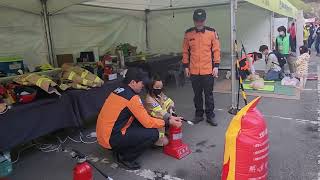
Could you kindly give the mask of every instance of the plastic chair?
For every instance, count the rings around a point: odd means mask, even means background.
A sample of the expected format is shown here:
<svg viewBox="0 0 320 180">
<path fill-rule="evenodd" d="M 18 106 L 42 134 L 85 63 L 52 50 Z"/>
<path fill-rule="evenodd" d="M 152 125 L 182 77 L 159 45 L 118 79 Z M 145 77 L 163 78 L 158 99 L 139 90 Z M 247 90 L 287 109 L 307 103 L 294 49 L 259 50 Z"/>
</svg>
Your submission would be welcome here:
<svg viewBox="0 0 320 180">
<path fill-rule="evenodd" d="M 185 83 L 185 78 L 183 65 L 180 61 L 178 64 L 176 64 L 169 66 L 168 74 L 174 77 L 176 85 L 176 87 L 183 87 Z"/>
</svg>

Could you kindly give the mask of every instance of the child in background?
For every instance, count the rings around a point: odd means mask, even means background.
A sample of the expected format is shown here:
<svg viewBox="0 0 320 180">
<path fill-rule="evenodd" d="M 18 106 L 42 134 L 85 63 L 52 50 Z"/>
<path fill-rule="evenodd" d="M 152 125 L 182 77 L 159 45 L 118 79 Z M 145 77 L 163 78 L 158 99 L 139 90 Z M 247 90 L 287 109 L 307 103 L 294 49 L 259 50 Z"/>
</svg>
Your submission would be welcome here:
<svg viewBox="0 0 320 180">
<path fill-rule="evenodd" d="M 310 52 L 307 46 L 302 46 L 298 49 L 300 50 L 300 55 L 295 63 L 296 67 L 296 76 L 299 80 L 300 78 L 300 84 L 299 88 L 303 89 L 305 86 L 308 74 L 308 69 L 310 57 Z"/>
<path fill-rule="evenodd" d="M 152 82 L 147 86 L 148 93 L 146 97 L 145 103 L 145 107 L 149 114 L 153 117 L 162 119 L 166 119 L 172 116 L 172 113 L 174 113 L 174 102 L 163 93 L 163 84 L 160 78 L 158 77 L 154 77 Z M 168 139 L 165 134 L 165 128 L 161 128 L 160 130 L 159 128 L 159 140 L 154 144 L 157 146 L 164 146 L 168 144 Z"/>
</svg>

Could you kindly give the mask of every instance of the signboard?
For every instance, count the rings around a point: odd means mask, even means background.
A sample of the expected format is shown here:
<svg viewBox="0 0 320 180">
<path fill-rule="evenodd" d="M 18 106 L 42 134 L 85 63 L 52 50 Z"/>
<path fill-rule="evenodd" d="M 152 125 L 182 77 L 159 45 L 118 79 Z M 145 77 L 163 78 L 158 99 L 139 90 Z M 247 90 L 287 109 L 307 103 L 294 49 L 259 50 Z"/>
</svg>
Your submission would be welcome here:
<svg viewBox="0 0 320 180">
<path fill-rule="evenodd" d="M 248 2 L 255 5 L 265 9 L 267 9 L 276 13 L 289 17 L 296 18 L 298 9 L 292 5 L 288 0 L 245 0 Z"/>
</svg>

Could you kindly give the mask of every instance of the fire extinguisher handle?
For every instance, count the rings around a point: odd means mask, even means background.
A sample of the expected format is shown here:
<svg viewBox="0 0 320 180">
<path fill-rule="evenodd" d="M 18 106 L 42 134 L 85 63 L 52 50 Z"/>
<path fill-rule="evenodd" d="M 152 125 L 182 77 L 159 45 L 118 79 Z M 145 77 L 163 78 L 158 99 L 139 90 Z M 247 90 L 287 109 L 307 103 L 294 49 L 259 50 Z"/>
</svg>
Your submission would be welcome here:
<svg viewBox="0 0 320 180">
<path fill-rule="evenodd" d="M 110 180 L 114 180 L 108 176 L 108 175 L 103 172 L 98 168 L 91 162 L 88 160 L 86 161 L 94 168 L 103 176 L 107 179 Z"/>
<path fill-rule="evenodd" d="M 73 158 L 86 158 L 86 156 L 82 153 L 76 150 L 72 149 L 72 154 L 71 154 Z"/>
</svg>

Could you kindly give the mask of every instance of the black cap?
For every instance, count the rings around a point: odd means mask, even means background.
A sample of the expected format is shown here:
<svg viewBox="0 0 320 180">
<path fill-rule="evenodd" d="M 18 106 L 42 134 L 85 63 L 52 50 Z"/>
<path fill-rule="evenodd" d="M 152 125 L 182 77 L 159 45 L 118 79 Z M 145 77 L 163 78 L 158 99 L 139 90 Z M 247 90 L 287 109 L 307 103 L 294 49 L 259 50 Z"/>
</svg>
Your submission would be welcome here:
<svg viewBox="0 0 320 180">
<path fill-rule="evenodd" d="M 196 9 L 194 12 L 193 16 L 193 20 L 196 21 L 205 21 L 206 19 L 206 14 L 205 10 L 201 9 Z"/>
<path fill-rule="evenodd" d="M 148 77 L 148 73 L 143 71 L 142 69 L 136 68 L 129 68 L 126 73 L 125 76 L 124 80 L 122 81 L 126 84 L 128 84 L 133 80 L 137 82 L 141 81 L 145 84 L 148 84 L 150 81 Z"/>
<path fill-rule="evenodd" d="M 262 45 L 259 47 L 259 51 L 262 52 L 269 49 L 267 45 Z"/>
<path fill-rule="evenodd" d="M 278 33 L 279 32 L 283 31 L 286 32 L 286 27 L 285 26 L 282 26 L 278 27 L 277 31 L 278 29 Z"/>
</svg>

